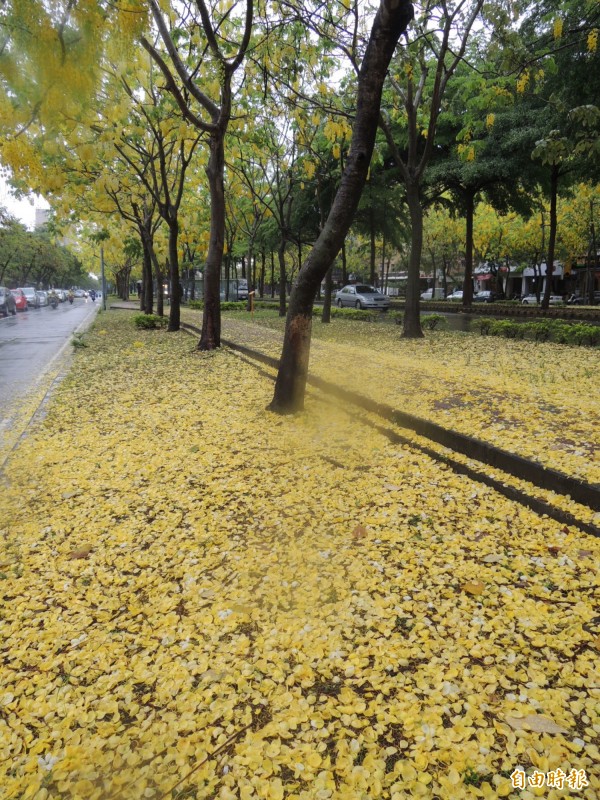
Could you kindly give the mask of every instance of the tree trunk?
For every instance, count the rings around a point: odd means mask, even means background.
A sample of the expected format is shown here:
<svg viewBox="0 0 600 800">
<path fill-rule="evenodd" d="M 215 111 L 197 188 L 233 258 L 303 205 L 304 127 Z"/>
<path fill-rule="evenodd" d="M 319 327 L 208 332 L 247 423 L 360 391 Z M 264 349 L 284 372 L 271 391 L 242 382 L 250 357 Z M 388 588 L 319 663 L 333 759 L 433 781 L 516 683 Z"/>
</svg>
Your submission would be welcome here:
<svg viewBox="0 0 600 800">
<path fill-rule="evenodd" d="M 473 193 L 469 192 L 466 198 L 466 212 L 465 216 L 466 226 L 465 249 L 465 271 L 463 285 L 463 293 L 462 306 L 466 309 L 470 309 L 472 305 L 473 293 L 473 238 L 474 206 L 475 206 Z"/>
<path fill-rule="evenodd" d="M 261 266 L 259 282 L 259 295 L 262 300 L 264 296 L 265 276 L 266 262 L 266 258 L 264 250 L 261 250 Z"/>
<path fill-rule="evenodd" d="M 180 331 L 180 301 L 181 297 L 178 252 L 178 238 L 179 226 L 176 218 L 169 223 L 169 253 L 170 275 L 170 310 L 168 330 L 170 332 Z"/>
<path fill-rule="evenodd" d="M 303 409 L 309 359 L 313 302 L 321 282 L 340 249 L 354 216 L 367 176 L 375 141 L 379 118 L 382 87 L 390 61 L 400 36 L 405 30 L 413 15 L 413 6 L 405 0 L 382 0 L 373 24 L 369 41 L 361 67 L 358 82 L 357 105 L 348 160 L 325 225 L 297 276 L 289 302 L 283 346 L 273 400 L 269 408 L 279 413 L 291 413 Z"/>
<path fill-rule="evenodd" d="M 282 240 L 278 249 L 279 273 L 279 316 L 284 317 L 286 314 L 286 279 L 285 252 L 286 244 L 284 240 Z"/>
<path fill-rule="evenodd" d="M 557 228 L 557 202 L 559 171 L 559 166 L 555 164 L 551 166 L 550 201 L 550 217 L 549 232 L 548 253 L 546 263 L 546 281 L 544 295 L 541 304 L 541 309 L 548 309 L 550 302 L 550 296 L 552 292 L 552 277 L 554 269 L 554 264 L 555 248 Z"/>
<path fill-rule="evenodd" d="M 373 207 L 371 203 L 369 216 L 370 226 L 370 260 L 369 283 L 374 286 L 376 282 L 376 237 L 374 215 Z"/>
<path fill-rule="evenodd" d="M 330 323 L 331 316 L 332 294 L 332 278 L 333 264 L 328 270 L 325 277 L 325 294 L 322 314 L 321 321 L 324 323 Z"/>
<path fill-rule="evenodd" d="M 198 350 L 210 350 L 220 347 L 221 320 L 220 311 L 220 273 L 224 247 L 225 219 L 224 170 L 224 133 L 220 130 L 210 136 L 210 156 L 206 171 L 209 183 L 211 200 L 211 221 L 209 246 L 204 275 L 204 306 L 202 330 Z"/>
<path fill-rule="evenodd" d="M 274 253 L 271 249 L 271 277 L 270 281 L 271 287 L 271 298 L 274 299 L 275 295 L 275 268 Z"/>
<path fill-rule="evenodd" d="M 341 249 L 342 271 L 342 286 L 346 286 L 348 278 L 347 267 L 347 258 L 345 240 L 344 241 Z"/>
<path fill-rule="evenodd" d="M 141 289 L 139 297 L 140 310 L 145 313 L 152 313 L 147 310 L 147 297 L 146 288 L 149 281 L 151 282 L 151 273 L 150 258 L 145 241 L 142 241 L 142 250 L 143 254 L 142 265 L 142 274 Z"/>
<path fill-rule="evenodd" d="M 402 336 L 406 338 L 423 338 L 423 333 L 420 322 L 420 284 L 419 280 L 423 237 L 423 213 L 421 201 L 419 181 L 406 184 L 406 192 L 411 222 L 411 248 L 408 269 L 407 291 Z"/>
</svg>

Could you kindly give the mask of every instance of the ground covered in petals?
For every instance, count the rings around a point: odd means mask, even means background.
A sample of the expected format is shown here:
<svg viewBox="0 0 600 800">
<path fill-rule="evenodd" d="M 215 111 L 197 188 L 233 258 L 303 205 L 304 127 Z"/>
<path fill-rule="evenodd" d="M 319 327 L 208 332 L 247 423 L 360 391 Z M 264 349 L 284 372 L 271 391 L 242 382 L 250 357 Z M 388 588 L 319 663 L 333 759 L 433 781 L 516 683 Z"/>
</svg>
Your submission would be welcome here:
<svg viewBox="0 0 600 800">
<path fill-rule="evenodd" d="M 314 317 L 310 369 L 314 374 L 441 425 L 478 438 L 589 482 L 600 484 L 600 443 L 598 431 L 598 349 L 539 342 L 505 340 L 468 333 L 445 331 L 427 332 L 423 340 L 402 340 L 399 326 L 385 321 L 370 323 L 334 319 L 329 326 Z M 280 357 L 283 321 L 257 316 L 255 324 L 249 324 L 240 313 L 226 315 L 225 336 Z"/>
<path fill-rule="evenodd" d="M 281 419 L 265 410 L 273 391 L 271 380 L 228 350 L 200 354 L 187 334 L 134 330 L 130 314 L 115 311 L 99 318 L 41 422 L 6 463 L 0 517 L 0 784 L 6 798 L 96 798 L 301 799 L 562 797 L 569 788 L 513 788 L 512 773 L 586 775 L 577 797 L 600 796 L 598 540 L 539 516 L 377 432 L 367 418 L 311 395 L 301 416 Z M 390 373 L 377 386 L 398 386 L 406 396 L 420 357 L 424 376 L 411 390 L 415 411 L 435 403 L 436 345 L 425 340 L 402 376 Z M 516 379 L 516 401 L 498 407 L 498 412 L 516 411 L 521 383 Z M 386 352 L 373 337 L 374 360 L 385 362 Z M 329 361 L 327 377 L 335 380 L 344 365 Z M 326 343 L 314 342 L 314 364 L 322 370 L 320 351 Z M 337 353 L 351 355 L 352 343 L 333 343 Z"/>
</svg>

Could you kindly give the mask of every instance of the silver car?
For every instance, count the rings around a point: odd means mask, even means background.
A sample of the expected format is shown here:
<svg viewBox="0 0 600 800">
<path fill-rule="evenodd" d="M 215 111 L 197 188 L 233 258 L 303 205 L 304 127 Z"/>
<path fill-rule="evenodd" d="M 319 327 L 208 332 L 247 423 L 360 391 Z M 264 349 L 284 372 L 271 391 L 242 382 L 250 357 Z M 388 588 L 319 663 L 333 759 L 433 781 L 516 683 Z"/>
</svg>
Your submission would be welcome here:
<svg viewBox="0 0 600 800">
<path fill-rule="evenodd" d="M 40 308 L 40 303 L 35 288 L 31 287 L 25 287 L 21 289 L 25 295 L 27 300 L 27 304 L 29 308 Z"/>
<path fill-rule="evenodd" d="M 390 305 L 390 300 L 388 296 L 382 293 L 372 286 L 363 284 L 347 285 L 337 292 L 335 296 L 335 303 L 339 308 L 346 307 L 351 307 L 359 309 L 378 309 L 387 310 Z"/>
</svg>

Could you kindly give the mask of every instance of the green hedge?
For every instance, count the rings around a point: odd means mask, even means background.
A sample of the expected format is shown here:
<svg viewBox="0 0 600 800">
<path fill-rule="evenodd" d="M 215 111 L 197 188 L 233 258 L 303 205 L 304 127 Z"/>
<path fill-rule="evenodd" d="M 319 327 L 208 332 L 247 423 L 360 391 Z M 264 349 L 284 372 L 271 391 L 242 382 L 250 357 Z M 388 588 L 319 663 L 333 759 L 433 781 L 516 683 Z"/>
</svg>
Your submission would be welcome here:
<svg viewBox="0 0 600 800">
<path fill-rule="evenodd" d="M 432 331 L 439 327 L 441 327 L 446 324 L 446 320 L 444 316 L 440 314 L 430 314 L 421 317 L 421 325 L 423 329 Z"/>
<path fill-rule="evenodd" d="M 168 323 L 168 318 L 152 314 L 138 314 L 134 316 L 134 323 L 137 328 L 144 329 L 158 329 L 167 327 Z"/>
<path fill-rule="evenodd" d="M 221 311 L 244 311 L 247 309 L 247 305 L 246 301 L 221 301 L 220 305 Z M 187 303 L 188 308 L 196 310 L 203 310 L 204 306 L 203 300 L 192 300 Z"/>
<path fill-rule="evenodd" d="M 595 346 L 600 345 L 600 327 L 583 323 L 573 323 L 560 320 L 546 320 L 521 323 L 508 320 L 498 320 L 487 318 L 481 318 L 472 322 L 472 328 L 479 331 L 482 335 L 490 335 L 513 339 L 530 339 L 536 341 L 550 341 L 564 344 L 582 346 Z"/>
</svg>

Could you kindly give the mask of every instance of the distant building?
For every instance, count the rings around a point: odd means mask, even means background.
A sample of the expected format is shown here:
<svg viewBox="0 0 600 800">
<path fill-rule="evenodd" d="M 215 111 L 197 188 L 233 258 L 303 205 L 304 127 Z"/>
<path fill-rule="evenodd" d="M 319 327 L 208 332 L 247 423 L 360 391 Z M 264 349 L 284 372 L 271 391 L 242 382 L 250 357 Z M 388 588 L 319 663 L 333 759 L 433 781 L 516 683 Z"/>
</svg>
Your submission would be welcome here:
<svg viewBox="0 0 600 800">
<path fill-rule="evenodd" d="M 36 230 L 41 228 L 45 226 L 48 222 L 50 217 L 50 209 L 36 208 L 35 211 L 35 219 L 34 226 Z"/>
</svg>

